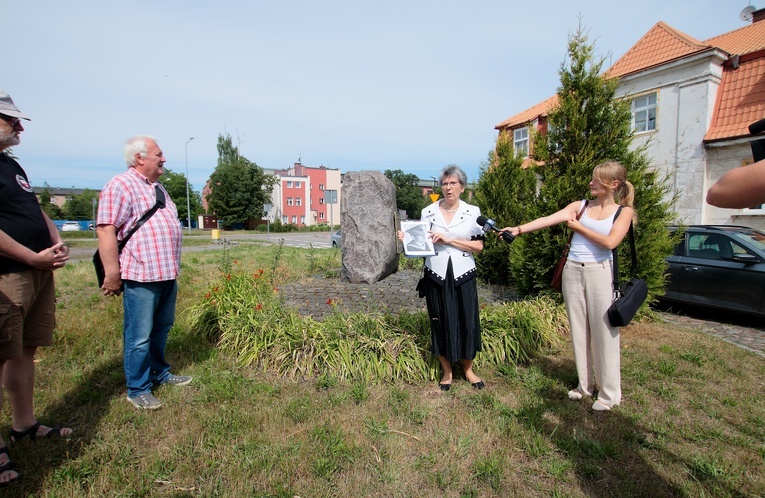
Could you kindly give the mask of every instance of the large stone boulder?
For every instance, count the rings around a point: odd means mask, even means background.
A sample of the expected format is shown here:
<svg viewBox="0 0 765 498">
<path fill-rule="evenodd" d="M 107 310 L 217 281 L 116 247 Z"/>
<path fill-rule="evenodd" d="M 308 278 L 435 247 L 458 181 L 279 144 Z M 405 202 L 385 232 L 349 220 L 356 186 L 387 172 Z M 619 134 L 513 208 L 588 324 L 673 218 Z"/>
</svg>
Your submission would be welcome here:
<svg viewBox="0 0 765 498">
<path fill-rule="evenodd" d="M 380 172 L 376 171 L 347 172 L 343 179 L 341 202 L 341 246 L 342 256 L 341 279 L 346 282 L 355 283 L 375 283 L 396 272 L 398 267 L 398 260 L 395 216 L 396 212 L 396 192 L 394 184 Z"/>
</svg>

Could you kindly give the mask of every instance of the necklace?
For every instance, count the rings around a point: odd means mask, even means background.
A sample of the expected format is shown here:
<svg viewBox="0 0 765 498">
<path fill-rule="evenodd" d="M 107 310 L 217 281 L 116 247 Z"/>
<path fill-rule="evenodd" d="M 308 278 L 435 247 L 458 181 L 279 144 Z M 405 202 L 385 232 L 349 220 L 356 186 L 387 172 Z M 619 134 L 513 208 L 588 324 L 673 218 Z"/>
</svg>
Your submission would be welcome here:
<svg viewBox="0 0 765 498">
<path fill-rule="evenodd" d="M 458 209 L 459 205 L 458 203 L 454 208 L 450 209 L 446 207 L 446 204 L 442 201 L 439 203 L 441 208 L 442 209 L 448 213 L 456 213 Z"/>
</svg>

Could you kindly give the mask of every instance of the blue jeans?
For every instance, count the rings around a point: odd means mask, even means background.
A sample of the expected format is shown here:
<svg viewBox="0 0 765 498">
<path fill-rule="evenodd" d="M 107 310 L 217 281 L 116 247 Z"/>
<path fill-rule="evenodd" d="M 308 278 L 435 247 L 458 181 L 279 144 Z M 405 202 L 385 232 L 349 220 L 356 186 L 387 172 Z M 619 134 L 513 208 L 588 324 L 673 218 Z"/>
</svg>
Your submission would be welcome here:
<svg viewBox="0 0 765 498">
<path fill-rule="evenodd" d="M 174 280 L 158 282 L 141 282 L 125 280 L 123 297 L 124 319 L 123 333 L 124 337 L 124 367 L 129 397 L 134 397 L 150 391 L 153 384 L 162 384 L 170 374 L 170 366 L 165 359 L 165 351 L 168 334 L 174 322 L 177 292 L 177 282 Z"/>
</svg>

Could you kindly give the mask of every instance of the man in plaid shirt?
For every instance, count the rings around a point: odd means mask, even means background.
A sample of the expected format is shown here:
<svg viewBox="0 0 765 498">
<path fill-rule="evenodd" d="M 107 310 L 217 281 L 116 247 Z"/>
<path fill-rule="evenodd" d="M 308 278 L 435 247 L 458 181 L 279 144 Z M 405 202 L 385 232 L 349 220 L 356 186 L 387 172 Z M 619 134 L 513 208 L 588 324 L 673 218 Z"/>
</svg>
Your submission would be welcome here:
<svg viewBox="0 0 765 498">
<path fill-rule="evenodd" d="M 97 218 L 98 247 L 106 275 L 102 287 L 104 296 L 123 295 L 124 321 L 124 367 L 128 390 L 127 399 L 139 409 L 158 409 L 162 403 L 150 392 L 153 385 L 188 385 L 193 378 L 172 374 L 165 358 L 165 350 L 168 334 L 174 322 L 177 292 L 177 279 L 180 269 L 181 244 L 182 234 L 176 207 L 165 190 L 158 181 L 166 160 L 155 139 L 148 136 L 131 137 L 125 144 L 124 153 L 128 169 L 110 180 L 101 192 Z M 118 245 L 136 223 L 157 202 L 160 208 L 132 235 L 120 253 Z"/>
</svg>

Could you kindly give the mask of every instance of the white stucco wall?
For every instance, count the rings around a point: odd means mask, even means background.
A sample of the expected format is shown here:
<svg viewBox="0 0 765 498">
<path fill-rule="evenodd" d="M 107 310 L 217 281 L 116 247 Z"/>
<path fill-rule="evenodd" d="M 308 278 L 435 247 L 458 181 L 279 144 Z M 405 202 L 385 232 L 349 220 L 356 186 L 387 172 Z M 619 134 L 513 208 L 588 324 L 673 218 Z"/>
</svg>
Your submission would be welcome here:
<svg viewBox="0 0 765 498">
<path fill-rule="evenodd" d="M 617 94 L 631 98 L 653 92 L 657 92 L 657 130 L 636 135 L 632 148 L 645 145 L 652 166 L 668 178 L 671 194 L 677 194 L 676 212 L 678 221 L 687 224 L 706 224 L 704 204 L 707 186 L 707 152 L 703 144 L 703 139 L 710 125 L 718 89 L 721 79 L 724 55 L 716 50 L 681 61 L 666 64 L 622 79 Z"/>
</svg>

